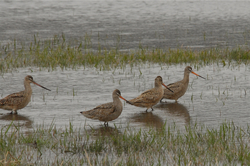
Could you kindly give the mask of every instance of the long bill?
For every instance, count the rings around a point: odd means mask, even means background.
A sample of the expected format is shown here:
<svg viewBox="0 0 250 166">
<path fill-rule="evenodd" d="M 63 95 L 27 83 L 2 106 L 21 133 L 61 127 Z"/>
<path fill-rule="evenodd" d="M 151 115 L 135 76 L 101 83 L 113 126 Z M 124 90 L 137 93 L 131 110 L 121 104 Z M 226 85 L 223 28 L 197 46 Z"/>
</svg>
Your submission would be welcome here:
<svg viewBox="0 0 250 166">
<path fill-rule="evenodd" d="M 127 103 L 131 104 L 133 104 L 121 96 L 119 96 L 119 97 L 127 102 Z"/>
<path fill-rule="evenodd" d="M 204 79 L 205 79 L 205 78 L 192 71 L 191 73 L 195 75 Z"/>
<path fill-rule="evenodd" d="M 42 86 L 34 81 L 33 82 L 34 84 L 43 88 L 49 91 L 51 91 L 51 90 L 43 86 Z"/>
<path fill-rule="evenodd" d="M 162 84 L 163 86 L 167 88 L 167 89 L 173 93 L 175 93 L 163 83 Z"/>
</svg>

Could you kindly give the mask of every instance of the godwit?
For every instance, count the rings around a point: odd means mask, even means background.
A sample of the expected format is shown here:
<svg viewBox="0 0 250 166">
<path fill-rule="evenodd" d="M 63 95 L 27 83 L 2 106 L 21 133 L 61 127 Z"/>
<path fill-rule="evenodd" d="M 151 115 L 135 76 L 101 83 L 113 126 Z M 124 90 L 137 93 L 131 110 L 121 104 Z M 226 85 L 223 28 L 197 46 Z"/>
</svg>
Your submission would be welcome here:
<svg viewBox="0 0 250 166">
<path fill-rule="evenodd" d="M 17 114 L 17 110 L 24 108 L 30 101 L 32 93 L 32 89 L 30 85 L 30 83 L 32 83 L 41 87 L 47 90 L 52 91 L 40 85 L 34 81 L 32 76 L 28 75 L 29 76 L 26 76 L 24 80 L 24 84 L 25 90 L 20 92 L 11 94 L 0 100 L 0 107 L 1 109 L 10 110 L 12 111 L 11 114 Z"/>
<path fill-rule="evenodd" d="M 167 89 L 164 89 L 164 93 L 163 98 L 160 100 L 162 101 L 162 99 L 169 99 L 174 100 L 177 102 L 178 99 L 184 95 L 187 89 L 189 82 L 189 74 L 191 73 L 204 79 L 205 79 L 205 78 L 192 71 L 192 67 L 188 66 L 187 66 L 184 71 L 184 78 L 180 81 L 166 85 L 172 90 L 173 90 L 174 93 L 170 93 Z"/>
<path fill-rule="evenodd" d="M 170 94 L 171 92 L 172 94 L 172 90 L 165 85 L 162 81 L 162 77 L 161 76 L 157 76 L 155 79 L 155 87 L 152 89 L 148 90 L 144 92 L 139 96 L 133 99 L 129 100 L 130 103 L 128 104 L 134 105 L 138 107 L 146 107 L 146 113 L 149 108 L 151 108 L 153 112 L 153 110 L 152 106 L 156 105 L 162 98 L 164 93 L 164 89 L 163 89 L 162 85 L 166 87 L 170 92 L 171 90 Z"/>
<path fill-rule="evenodd" d="M 113 100 L 113 102 L 106 103 L 98 106 L 91 110 L 79 112 L 83 115 L 88 118 L 92 119 L 96 119 L 100 121 L 103 121 L 105 126 L 108 126 L 108 122 L 118 118 L 120 115 L 123 109 L 122 103 L 119 98 L 120 98 L 128 102 L 128 101 L 121 96 L 121 92 L 117 89 L 115 89 L 112 94 Z"/>
</svg>

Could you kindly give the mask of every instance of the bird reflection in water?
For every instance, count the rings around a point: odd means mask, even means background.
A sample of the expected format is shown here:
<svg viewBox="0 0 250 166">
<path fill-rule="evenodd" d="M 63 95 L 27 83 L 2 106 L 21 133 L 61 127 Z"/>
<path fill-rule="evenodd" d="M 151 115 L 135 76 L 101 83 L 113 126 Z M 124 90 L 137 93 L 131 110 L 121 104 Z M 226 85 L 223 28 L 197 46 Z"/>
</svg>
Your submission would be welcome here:
<svg viewBox="0 0 250 166">
<path fill-rule="evenodd" d="M 131 120 L 132 122 L 136 122 L 141 123 L 147 126 L 159 128 L 157 129 L 161 129 L 164 125 L 164 122 L 161 117 L 158 117 L 160 116 L 154 114 L 151 112 L 143 112 L 138 114 L 138 113 L 131 117 Z"/>
<path fill-rule="evenodd" d="M 3 121 L 13 121 L 15 124 L 17 121 L 18 125 L 19 126 L 25 126 L 27 128 L 32 128 L 33 121 L 32 121 L 27 117 L 22 115 L 14 114 L 8 114 L 0 116 L 0 120 Z"/>
<path fill-rule="evenodd" d="M 183 105 L 176 102 L 172 103 L 162 103 L 155 106 L 155 108 L 163 110 L 166 110 L 168 114 L 172 115 L 174 117 L 179 117 L 184 119 L 186 124 L 189 124 L 190 123 L 190 119 L 191 119 L 188 111 L 186 107 Z"/>
<path fill-rule="evenodd" d="M 110 136 L 122 133 L 118 130 L 118 128 L 111 127 L 107 126 L 101 126 L 97 128 L 93 128 L 87 129 L 84 131 L 91 135 L 96 136 Z"/>
</svg>

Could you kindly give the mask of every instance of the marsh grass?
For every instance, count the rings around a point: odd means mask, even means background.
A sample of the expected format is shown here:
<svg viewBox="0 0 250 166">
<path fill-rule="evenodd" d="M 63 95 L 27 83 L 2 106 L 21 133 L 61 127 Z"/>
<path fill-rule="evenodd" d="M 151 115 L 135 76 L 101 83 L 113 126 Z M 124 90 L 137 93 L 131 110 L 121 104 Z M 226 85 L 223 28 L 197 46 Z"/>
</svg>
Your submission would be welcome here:
<svg viewBox="0 0 250 166">
<path fill-rule="evenodd" d="M 22 131 L 21 127 L 12 123 L 9 125 L 1 126 L 0 141 L 0 165 L 218 165 L 250 165 L 249 141 L 250 127 L 244 128 L 239 127 L 232 123 L 224 123 L 215 129 L 195 124 L 191 126 L 187 126 L 185 130 L 179 130 L 175 125 L 169 126 L 165 126 L 161 129 L 156 130 L 155 128 L 143 129 L 137 129 L 130 127 L 104 127 L 87 129 L 87 127 L 78 128 L 74 128 L 71 123 L 64 129 L 56 127 L 53 123 L 49 126 L 40 125 L 28 131 Z M 15 39 L 12 43 L 2 46 L 1 44 L 0 57 L 0 66 L 1 74 L 15 70 L 21 67 L 36 67 L 50 71 L 56 70 L 59 66 L 62 70 L 69 69 L 77 69 L 82 66 L 90 67 L 94 67 L 99 70 L 113 70 L 114 73 L 116 68 L 124 68 L 130 64 L 132 74 L 133 66 L 144 64 L 156 63 L 164 65 L 187 63 L 197 68 L 201 66 L 214 63 L 226 65 L 233 63 L 242 64 L 240 63 L 248 64 L 250 59 L 249 54 L 249 50 L 241 48 L 229 49 L 212 49 L 195 51 L 187 49 L 170 49 L 166 50 L 158 49 L 148 49 L 141 46 L 136 50 L 125 53 L 119 51 L 119 49 L 108 50 L 100 46 L 97 51 L 91 48 L 91 39 L 87 34 L 83 41 L 69 41 L 64 35 L 48 40 L 40 40 L 36 35 L 30 44 L 18 43 Z M 218 87 L 218 96 L 215 97 L 216 101 L 221 100 L 225 104 L 226 97 L 228 96 L 228 91 L 222 91 Z M 77 91 L 74 88 L 68 93 L 74 97 L 78 95 Z M 140 66 L 138 66 L 139 77 L 143 77 Z M 139 84 L 139 89 L 144 86 L 145 89 L 145 84 Z M 46 101 L 45 94 L 43 94 L 43 101 Z M 194 100 L 193 93 L 190 101 Z M 102 78 L 104 83 L 106 78 Z M 201 92 L 200 99 L 203 96 Z M 58 86 L 56 92 L 58 94 Z"/>
<path fill-rule="evenodd" d="M 185 130 L 179 130 L 175 125 L 169 126 L 165 126 L 161 129 L 150 128 L 145 130 L 139 129 L 135 130 L 131 127 L 104 127 L 88 129 L 86 127 L 80 128 L 74 128 L 71 123 L 64 129 L 57 129 L 53 123 L 47 127 L 41 125 L 29 132 L 23 132 L 16 126 L 12 123 L 2 128 L 0 138 L 0 165 L 75 165 L 168 165 L 214 165 L 218 164 L 227 165 L 234 165 L 238 164 L 245 165 L 250 165 L 250 157 L 249 140 L 250 128 L 243 129 L 232 123 L 227 122 L 220 125 L 218 129 L 210 128 L 200 125 L 194 124 L 193 127 L 187 126 Z"/>
<path fill-rule="evenodd" d="M 14 70 L 21 67 L 29 67 L 31 66 L 48 69 L 49 71 L 54 70 L 59 67 L 63 70 L 69 68 L 76 69 L 80 66 L 94 67 L 100 70 L 109 70 L 117 68 L 123 68 L 128 64 L 132 67 L 139 64 L 148 62 L 150 63 L 169 64 L 186 63 L 198 66 L 207 65 L 213 63 L 221 63 L 225 65 L 234 62 L 247 64 L 250 60 L 250 53 L 249 49 L 238 48 L 232 49 L 225 48 L 225 49 L 214 48 L 196 51 L 185 48 L 162 50 L 164 49 L 150 49 L 139 46 L 137 50 L 130 51 L 125 53 L 115 49 L 98 48 L 98 50 L 93 50 L 92 47 L 91 36 L 86 34 L 84 40 L 67 40 L 63 34 L 60 36 L 54 36 L 54 38 L 47 40 L 40 40 L 38 36 L 34 35 L 34 40 L 28 44 L 26 43 L 18 43 L 15 39 L 13 42 L 6 45 L 1 45 L 0 54 L 1 57 L 0 62 L 0 67 L 1 73 L 3 73 Z"/>
</svg>

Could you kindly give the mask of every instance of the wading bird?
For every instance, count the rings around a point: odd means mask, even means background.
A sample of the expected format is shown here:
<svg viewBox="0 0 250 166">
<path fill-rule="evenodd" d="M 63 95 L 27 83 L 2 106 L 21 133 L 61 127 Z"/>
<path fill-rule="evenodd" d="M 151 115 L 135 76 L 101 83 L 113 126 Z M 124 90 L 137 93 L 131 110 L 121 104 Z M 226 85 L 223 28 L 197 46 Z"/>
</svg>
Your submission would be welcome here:
<svg viewBox="0 0 250 166">
<path fill-rule="evenodd" d="M 113 100 L 113 102 L 106 103 L 98 106 L 91 110 L 79 112 L 86 117 L 91 119 L 95 119 L 101 121 L 103 121 L 105 126 L 108 126 L 108 122 L 116 119 L 121 115 L 123 108 L 122 102 L 121 102 L 119 98 L 120 98 L 128 102 L 128 101 L 121 96 L 121 92 L 117 89 L 115 89 L 112 94 Z"/>
<path fill-rule="evenodd" d="M 191 73 L 204 79 L 205 79 L 205 78 L 197 74 L 198 73 L 193 72 L 192 67 L 188 66 L 187 66 L 184 71 L 184 78 L 180 81 L 167 85 L 173 92 L 173 93 L 168 91 L 167 89 L 164 89 L 164 93 L 163 98 L 160 100 L 162 101 L 162 99 L 169 99 L 174 100 L 177 102 L 178 99 L 184 95 L 187 90 L 189 82 L 189 74 Z"/>
<path fill-rule="evenodd" d="M 44 87 L 40 85 L 34 81 L 32 76 L 28 75 L 29 76 L 26 76 L 24 80 L 24 84 L 25 90 L 20 92 L 11 94 L 0 100 L 0 107 L 1 109 L 8 110 L 12 111 L 11 114 L 17 114 L 17 110 L 24 108 L 30 101 L 32 93 L 32 89 L 30 83 L 32 83 L 45 89 L 51 91 L 51 90 Z"/>
<path fill-rule="evenodd" d="M 135 106 L 140 107 L 144 107 L 148 108 L 146 109 L 146 113 L 148 109 L 151 108 L 153 112 L 153 108 L 152 107 L 158 103 L 162 98 L 164 93 L 164 89 L 163 89 L 162 85 L 166 87 L 170 92 L 168 93 L 173 93 L 172 90 L 163 83 L 162 78 L 161 76 L 157 76 L 155 79 L 155 87 L 142 93 L 142 94 L 135 98 L 130 100 L 129 101 L 128 103 Z"/>
</svg>

